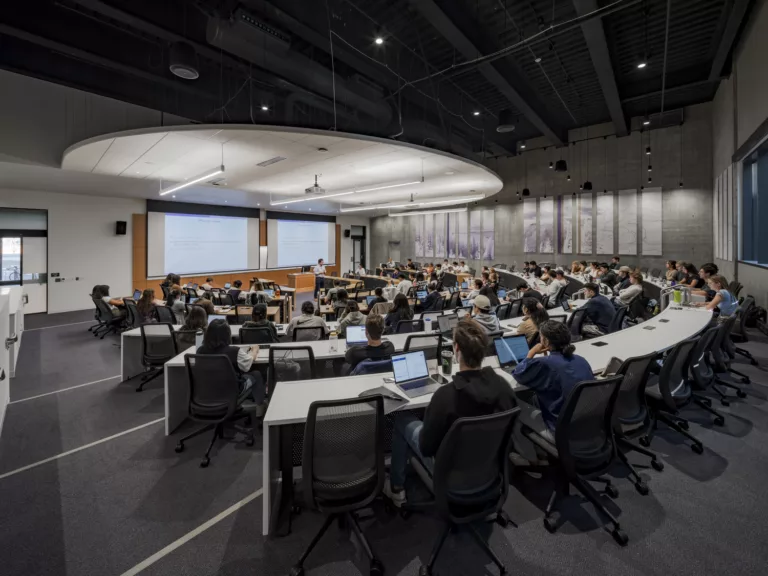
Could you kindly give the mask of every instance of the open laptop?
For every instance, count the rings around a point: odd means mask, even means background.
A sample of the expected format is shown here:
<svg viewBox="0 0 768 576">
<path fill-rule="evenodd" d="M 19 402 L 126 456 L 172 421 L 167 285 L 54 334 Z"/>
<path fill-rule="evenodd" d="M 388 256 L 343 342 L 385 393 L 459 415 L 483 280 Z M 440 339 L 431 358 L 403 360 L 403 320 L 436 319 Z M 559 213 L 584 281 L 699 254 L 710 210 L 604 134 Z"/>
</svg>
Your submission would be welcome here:
<svg viewBox="0 0 768 576">
<path fill-rule="evenodd" d="M 395 384 L 404 394 L 410 398 L 414 398 L 435 392 L 445 380 L 441 377 L 442 382 L 430 377 L 424 350 L 416 351 L 392 356 L 392 362 Z"/>
<path fill-rule="evenodd" d="M 469 283 L 465 281 L 461 283 L 461 288 L 462 290 L 466 290 L 469 289 Z"/>
<path fill-rule="evenodd" d="M 189 298 L 189 304 L 193 304 L 197 302 L 200 298 Z"/>
<path fill-rule="evenodd" d="M 468 299 L 463 299 L 462 302 L 462 307 L 466 308 L 472 306 L 472 300 Z"/>
<path fill-rule="evenodd" d="M 268 298 L 274 298 L 275 292 L 275 290 L 270 289 L 266 289 L 262 291 L 270 297 Z"/>
<path fill-rule="evenodd" d="M 229 290 L 231 288 L 231 284 L 229 283 L 225 283 L 224 285 L 224 289 Z"/>
<path fill-rule="evenodd" d="M 563 300 L 561 303 L 561 305 L 564 311 L 566 312 L 570 312 L 571 310 L 570 308 L 570 304 L 568 300 Z"/>
<path fill-rule="evenodd" d="M 133 300 L 136 301 L 140 300 L 142 293 L 142 291 L 138 289 L 135 289 L 133 295 Z"/>
<path fill-rule="evenodd" d="M 416 296 L 417 296 L 417 300 L 423 302 L 427 297 L 427 291 L 425 290 L 420 290 L 422 291 L 417 291 Z"/>
<path fill-rule="evenodd" d="M 438 322 L 438 327 L 439 331 L 444 337 L 451 338 L 453 333 L 453 330 L 457 325 L 459 321 L 459 318 L 457 314 L 452 314 L 448 315 L 442 315 L 437 318 Z"/>
<path fill-rule="evenodd" d="M 456 314 L 459 319 L 461 319 L 465 317 L 465 316 L 469 314 L 469 311 L 465 309 L 458 309 Z"/>
<path fill-rule="evenodd" d="M 374 295 L 372 296 L 367 296 L 366 298 L 366 302 L 369 309 L 375 302 L 377 298 L 378 297 Z"/>
<path fill-rule="evenodd" d="M 365 326 L 347 326 L 346 331 L 346 340 L 347 346 L 367 344 L 367 338 L 365 332 Z"/>
<path fill-rule="evenodd" d="M 494 343 L 495 349 L 501 368 L 505 369 L 512 368 L 525 358 L 529 351 L 528 343 L 525 335 L 516 335 L 512 336 L 499 337 L 494 339 Z"/>
<path fill-rule="evenodd" d="M 220 319 L 226 320 L 226 316 L 224 315 L 219 315 L 213 314 L 208 316 L 208 324 L 210 324 L 213 320 Z"/>
<path fill-rule="evenodd" d="M 196 290 L 198 288 L 198 284 L 196 283 L 188 283 L 187 288 L 191 288 Z"/>
<path fill-rule="evenodd" d="M 497 298 L 498 296 L 499 300 L 503 300 L 506 296 L 507 293 L 505 289 L 499 289 L 497 293 Z"/>
</svg>

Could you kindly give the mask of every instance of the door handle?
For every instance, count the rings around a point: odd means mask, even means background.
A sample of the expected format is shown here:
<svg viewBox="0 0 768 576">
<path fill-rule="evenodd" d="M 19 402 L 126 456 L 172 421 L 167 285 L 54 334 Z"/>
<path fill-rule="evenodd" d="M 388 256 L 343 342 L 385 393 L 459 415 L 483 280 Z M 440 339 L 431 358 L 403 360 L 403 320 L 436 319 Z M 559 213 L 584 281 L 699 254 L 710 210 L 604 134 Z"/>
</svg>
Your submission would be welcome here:
<svg viewBox="0 0 768 576">
<path fill-rule="evenodd" d="M 28 295 L 27 293 L 23 293 L 23 302 L 25 305 L 29 303 Z"/>
<path fill-rule="evenodd" d="M 6 338 L 5 342 L 5 346 L 6 350 L 9 350 L 12 344 L 15 344 L 18 340 L 18 334 L 14 334 L 12 337 Z"/>
<path fill-rule="evenodd" d="M 0 381 L 1 381 L 5 380 L 6 374 L 5 375 L 5 370 L 2 368 L 0 368 Z"/>
</svg>

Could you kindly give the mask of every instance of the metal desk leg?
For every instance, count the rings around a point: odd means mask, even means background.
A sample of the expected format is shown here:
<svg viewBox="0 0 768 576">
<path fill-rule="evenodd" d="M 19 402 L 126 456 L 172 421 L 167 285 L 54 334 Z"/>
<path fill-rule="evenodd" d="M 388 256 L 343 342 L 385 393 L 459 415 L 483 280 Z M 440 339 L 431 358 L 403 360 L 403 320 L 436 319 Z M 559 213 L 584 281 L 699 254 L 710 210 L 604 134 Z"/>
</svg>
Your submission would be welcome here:
<svg viewBox="0 0 768 576">
<path fill-rule="evenodd" d="M 291 531 L 291 514 L 294 502 L 293 478 L 292 443 L 292 425 L 283 425 L 278 428 L 279 444 L 277 448 L 279 456 L 279 464 L 281 475 L 281 481 L 274 496 L 271 517 L 270 534 L 275 537 L 287 536 Z"/>
</svg>

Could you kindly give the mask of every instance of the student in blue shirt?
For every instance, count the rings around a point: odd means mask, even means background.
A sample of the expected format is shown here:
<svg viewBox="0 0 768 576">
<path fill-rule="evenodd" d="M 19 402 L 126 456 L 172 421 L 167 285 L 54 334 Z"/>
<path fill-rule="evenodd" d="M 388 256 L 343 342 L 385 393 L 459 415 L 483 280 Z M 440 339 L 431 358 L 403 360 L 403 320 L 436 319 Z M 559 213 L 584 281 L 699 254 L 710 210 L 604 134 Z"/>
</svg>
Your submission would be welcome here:
<svg viewBox="0 0 768 576">
<path fill-rule="evenodd" d="M 714 295 L 710 301 L 705 303 L 699 303 L 696 305 L 704 307 L 708 310 L 719 309 L 718 321 L 722 321 L 732 315 L 738 307 L 739 303 L 735 296 L 728 290 L 728 281 L 723 275 L 713 275 L 708 278 L 707 285 Z"/>
<path fill-rule="evenodd" d="M 521 411 L 514 428 L 515 455 L 513 458 L 519 465 L 539 461 L 535 446 L 523 433 L 523 427 L 529 428 L 548 440 L 554 443 L 556 423 L 561 409 L 567 396 L 577 383 L 593 379 L 593 372 L 587 361 L 582 357 L 574 354 L 575 349 L 571 342 L 570 330 L 565 324 L 551 320 L 540 324 L 540 342 L 530 350 L 526 358 L 516 366 L 513 376 L 517 382 L 526 387 L 528 392 L 517 393 Z"/>
</svg>

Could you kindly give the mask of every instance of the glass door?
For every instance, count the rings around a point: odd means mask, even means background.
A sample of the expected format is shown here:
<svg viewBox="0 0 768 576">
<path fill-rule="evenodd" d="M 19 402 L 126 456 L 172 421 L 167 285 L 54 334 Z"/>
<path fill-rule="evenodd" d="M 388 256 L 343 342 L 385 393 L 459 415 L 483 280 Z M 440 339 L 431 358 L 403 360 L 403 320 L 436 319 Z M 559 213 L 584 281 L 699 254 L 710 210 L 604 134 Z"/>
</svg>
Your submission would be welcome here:
<svg viewBox="0 0 768 576">
<path fill-rule="evenodd" d="M 22 277 L 22 249 L 21 251 L 22 240 L 21 236 L 2 236 L 2 252 L 0 255 L 0 285 L 7 286 L 20 285 Z"/>
</svg>

